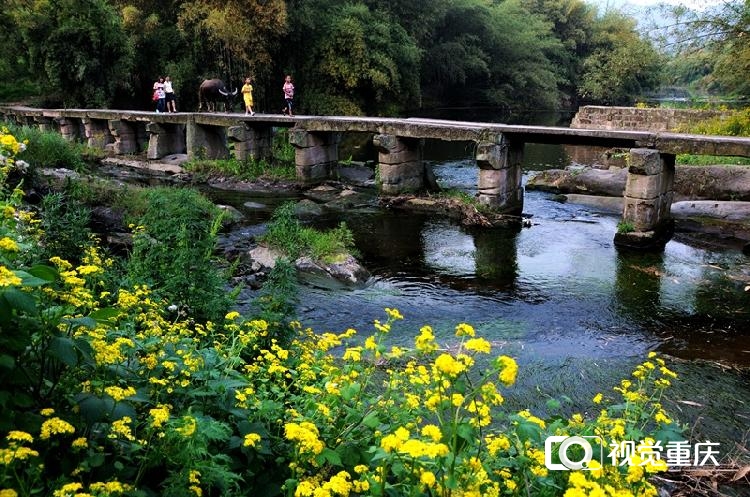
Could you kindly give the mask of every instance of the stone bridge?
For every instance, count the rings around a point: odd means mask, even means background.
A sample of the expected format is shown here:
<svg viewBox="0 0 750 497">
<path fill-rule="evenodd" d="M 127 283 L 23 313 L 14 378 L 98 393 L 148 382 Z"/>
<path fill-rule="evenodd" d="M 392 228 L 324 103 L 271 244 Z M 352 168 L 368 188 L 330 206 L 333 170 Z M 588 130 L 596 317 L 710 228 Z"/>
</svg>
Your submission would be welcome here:
<svg viewBox="0 0 750 497">
<path fill-rule="evenodd" d="M 675 155 L 683 153 L 709 155 L 750 157 L 750 138 L 699 135 L 633 130 L 611 130 L 499 124 L 412 118 L 392 118 L 320 116 L 247 115 L 227 113 L 160 113 L 120 110 L 66 109 L 38 109 L 14 106 L 0 107 L 0 116 L 9 121 L 57 131 L 69 140 L 82 140 L 92 147 L 104 148 L 114 154 L 136 154 L 146 149 L 149 160 L 186 152 L 189 158 L 221 159 L 230 157 L 230 146 L 236 158 L 270 159 L 273 129 L 289 127 L 289 141 L 295 148 L 297 178 L 309 184 L 327 179 L 338 162 L 338 145 L 344 133 L 370 133 L 378 152 L 379 189 L 385 195 L 420 191 L 426 186 L 427 176 L 421 156 L 425 139 L 474 142 L 479 170 L 478 201 L 503 214 L 520 215 L 523 209 L 523 195 L 521 162 L 525 143 L 601 146 L 630 150 L 623 219 L 633 227 L 633 232 L 616 234 L 615 243 L 619 246 L 662 248 L 671 235 L 671 216 Z"/>
</svg>

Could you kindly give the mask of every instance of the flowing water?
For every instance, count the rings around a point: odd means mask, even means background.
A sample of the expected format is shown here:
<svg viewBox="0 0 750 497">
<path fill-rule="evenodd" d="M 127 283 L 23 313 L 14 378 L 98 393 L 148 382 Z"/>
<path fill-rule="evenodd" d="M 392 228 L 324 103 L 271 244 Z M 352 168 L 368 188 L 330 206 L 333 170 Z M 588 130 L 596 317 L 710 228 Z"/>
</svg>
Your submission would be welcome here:
<svg viewBox="0 0 750 497">
<path fill-rule="evenodd" d="M 510 407 L 544 409 L 548 397 L 568 399 L 568 411 L 596 410 L 590 400 L 596 392 L 615 393 L 610 389 L 630 374 L 631 368 L 653 350 L 669 356 L 671 366 L 682 375 L 670 394 L 669 411 L 693 426 L 697 437 L 720 440 L 726 454 L 747 432 L 750 413 L 750 293 L 744 290 L 750 271 L 749 258 L 736 249 L 708 245 L 676 236 L 660 254 L 619 253 L 612 243 L 620 215 L 580 205 L 559 203 L 552 194 L 530 191 L 525 194 L 524 212 L 532 226 L 518 230 L 469 229 L 442 217 L 410 213 L 372 210 L 332 215 L 318 221 L 319 227 L 334 226 L 343 219 L 354 233 L 361 262 L 372 272 L 372 279 L 364 288 L 351 290 L 334 289 L 326 285 L 304 285 L 300 288 L 298 311 L 301 322 L 319 332 L 356 328 L 363 339 L 373 331 L 373 319 L 385 320 L 384 307 L 398 308 L 405 317 L 390 334 L 391 344 L 410 346 L 421 325 L 430 324 L 439 340 L 450 344 L 456 324 L 466 321 L 493 344 L 493 353 L 515 356 L 521 368 L 518 384 L 506 396 Z M 437 144 L 425 152 L 441 185 L 474 193 L 478 171 L 467 150 Z M 236 196 L 222 198 L 245 211 L 253 220 L 230 236 L 249 236 L 259 232 L 277 200 Z M 563 166 L 566 159 L 560 147 L 526 147 L 525 170 Z M 245 302 L 253 297 L 249 290 L 240 297 Z"/>
</svg>

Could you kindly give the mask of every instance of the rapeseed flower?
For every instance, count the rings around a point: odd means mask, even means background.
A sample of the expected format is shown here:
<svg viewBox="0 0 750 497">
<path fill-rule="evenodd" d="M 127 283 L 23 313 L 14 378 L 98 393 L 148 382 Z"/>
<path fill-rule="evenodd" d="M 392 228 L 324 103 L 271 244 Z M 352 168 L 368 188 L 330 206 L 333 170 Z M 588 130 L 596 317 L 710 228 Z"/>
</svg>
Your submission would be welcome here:
<svg viewBox="0 0 750 497">
<path fill-rule="evenodd" d="M 508 356 L 503 355 L 497 358 L 496 364 L 500 371 L 499 374 L 499 380 L 506 386 L 510 386 L 514 384 L 517 376 L 518 366 L 515 360 Z"/>
</svg>

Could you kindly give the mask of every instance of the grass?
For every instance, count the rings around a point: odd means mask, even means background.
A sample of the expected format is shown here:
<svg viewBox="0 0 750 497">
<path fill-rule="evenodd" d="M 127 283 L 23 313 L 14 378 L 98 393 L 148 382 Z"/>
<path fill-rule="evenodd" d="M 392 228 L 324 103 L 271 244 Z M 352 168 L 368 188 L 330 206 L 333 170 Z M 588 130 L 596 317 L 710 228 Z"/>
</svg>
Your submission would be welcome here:
<svg viewBox="0 0 750 497">
<path fill-rule="evenodd" d="M 248 160 L 242 161 L 234 158 L 223 160 L 215 160 L 199 159 L 186 162 L 183 166 L 187 171 L 208 176 L 231 176 L 241 180 L 254 180 L 263 178 L 268 179 L 296 179 L 296 171 L 293 161 L 291 164 L 283 162 L 277 165 L 268 162 L 264 160 Z"/>
<path fill-rule="evenodd" d="M 280 179 L 291 180 L 296 178 L 295 155 L 294 147 L 289 143 L 288 130 L 282 129 L 273 133 L 271 160 L 259 159 L 240 160 L 233 158 L 222 160 L 211 160 L 200 158 L 187 162 L 183 166 L 186 170 L 200 175 L 213 176 L 232 176 L 241 180 L 273 179 L 282 180 Z"/>
<path fill-rule="evenodd" d="M 266 233 L 262 236 L 261 241 L 280 251 L 293 260 L 303 256 L 308 256 L 317 261 L 328 263 L 340 262 L 349 254 L 355 255 L 353 235 L 343 222 L 337 227 L 324 233 L 313 228 L 302 226 L 295 216 L 293 203 L 289 202 L 279 207 L 274 213 Z"/>
<path fill-rule="evenodd" d="M 729 156 L 692 155 L 688 154 L 681 154 L 676 156 L 676 164 L 681 165 L 710 166 L 713 165 L 750 165 L 750 158 L 743 157 Z"/>
<path fill-rule="evenodd" d="M 491 211 L 490 207 L 479 202 L 477 198 L 464 191 L 451 188 L 443 190 L 437 194 L 438 197 L 457 200 L 463 204 L 471 206 L 475 208 L 479 212 L 485 213 Z"/>
<path fill-rule="evenodd" d="M 620 221 L 617 226 L 617 233 L 621 233 L 622 234 L 627 233 L 631 233 L 635 231 L 635 227 L 634 224 L 628 221 Z"/>
</svg>

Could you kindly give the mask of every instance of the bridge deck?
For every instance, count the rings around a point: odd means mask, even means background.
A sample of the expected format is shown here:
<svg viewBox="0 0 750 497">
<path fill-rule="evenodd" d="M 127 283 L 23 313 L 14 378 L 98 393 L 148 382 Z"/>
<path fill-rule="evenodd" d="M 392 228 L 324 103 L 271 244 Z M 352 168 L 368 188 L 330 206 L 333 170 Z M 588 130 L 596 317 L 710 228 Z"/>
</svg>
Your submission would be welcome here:
<svg viewBox="0 0 750 497">
<path fill-rule="evenodd" d="M 180 124 L 191 122 L 201 125 L 231 127 L 245 122 L 248 126 L 301 127 L 308 131 L 331 132 L 357 132 L 395 135 L 408 138 L 421 138 L 451 141 L 498 141 L 501 135 L 508 141 L 526 143 L 584 145 L 627 148 L 653 148 L 663 153 L 750 157 L 750 138 L 740 137 L 699 135 L 631 130 L 607 130 L 458 121 L 418 118 L 391 118 L 344 116 L 290 116 L 257 113 L 253 116 L 231 113 L 160 113 L 126 110 L 72 109 L 39 109 L 17 106 L 3 106 L 0 112 L 39 118 L 82 118 Z"/>
</svg>

